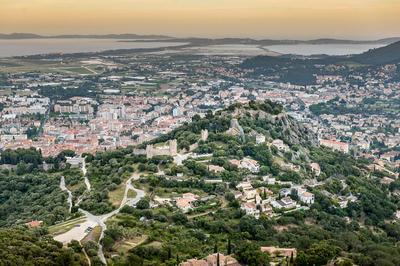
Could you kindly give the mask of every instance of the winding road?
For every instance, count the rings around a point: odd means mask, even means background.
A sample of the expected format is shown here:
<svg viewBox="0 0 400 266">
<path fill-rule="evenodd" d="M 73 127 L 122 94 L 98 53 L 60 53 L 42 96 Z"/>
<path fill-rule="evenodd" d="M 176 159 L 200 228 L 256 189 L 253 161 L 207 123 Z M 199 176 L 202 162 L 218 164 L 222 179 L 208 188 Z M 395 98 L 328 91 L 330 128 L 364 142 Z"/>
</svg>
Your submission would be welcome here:
<svg viewBox="0 0 400 266">
<path fill-rule="evenodd" d="M 69 211 L 71 214 L 72 206 L 72 192 L 66 187 L 65 180 L 64 176 L 61 176 L 60 184 L 59 186 L 62 191 L 66 191 L 68 193 L 68 197 L 67 202 L 69 205 Z"/>
<path fill-rule="evenodd" d="M 101 234 L 98 243 L 99 246 L 98 255 L 101 260 L 104 264 L 107 264 L 105 259 L 101 242 L 104 237 L 104 232 L 107 228 L 106 221 L 113 216 L 119 213 L 122 208 L 126 205 L 134 206 L 139 200 L 145 196 L 145 191 L 134 188 L 132 184 L 131 185 L 132 180 L 137 180 L 141 177 L 138 173 L 134 173 L 127 181 L 125 187 L 124 196 L 119 207 L 115 210 L 109 213 L 102 215 L 93 217 L 93 215 L 87 212 L 82 210 L 88 219 L 93 218 L 97 220 L 97 224 L 102 227 Z M 135 198 L 128 198 L 128 192 L 130 189 L 135 190 L 136 194 Z"/>
<path fill-rule="evenodd" d="M 89 179 L 87 177 L 87 172 L 86 163 L 84 159 L 81 166 L 81 170 L 83 173 L 84 181 L 86 188 L 86 189 L 85 193 L 84 193 L 78 197 L 76 204 L 78 206 L 81 202 L 82 201 L 85 194 L 91 191 L 91 185 Z"/>
<path fill-rule="evenodd" d="M 65 233 L 58 235 L 54 238 L 59 241 L 64 243 L 68 243 L 72 240 L 76 240 L 80 241 L 84 238 L 87 233 L 87 228 L 90 227 L 99 226 L 102 228 L 100 237 L 98 243 L 99 246 L 98 255 L 101 260 L 104 264 L 107 264 L 103 251 L 103 246 L 102 248 L 101 242 L 104 236 L 104 232 L 107 228 L 106 221 L 113 216 L 119 213 L 122 208 L 126 205 L 134 206 L 139 200 L 145 196 L 145 192 L 142 190 L 134 188 L 132 184 L 132 180 L 138 180 L 140 177 L 139 173 L 133 173 L 131 177 L 126 181 L 124 195 L 120 205 L 118 208 L 109 213 L 101 215 L 95 215 L 83 209 L 78 210 L 85 215 L 86 221 Z M 61 176 L 60 187 L 63 191 L 67 191 L 69 195 L 68 202 L 70 205 L 70 210 L 72 207 L 72 193 L 67 189 L 65 185 L 65 178 Z M 86 192 L 90 192 L 91 186 L 89 181 L 86 175 L 86 165 L 84 162 L 82 165 L 82 172 L 84 173 L 85 183 L 87 188 Z M 129 190 L 133 190 L 136 192 L 136 196 L 133 198 L 128 198 L 128 194 Z M 77 205 L 81 202 L 83 194 L 78 200 Z"/>
<path fill-rule="evenodd" d="M 86 163 L 84 159 L 82 163 L 81 169 L 83 173 L 84 178 L 84 182 L 86 186 L 88 192 L 92 191 L 91 190 L 91 185 L 88 178 L 87 179 L 87 174 Z"/>
</svg>

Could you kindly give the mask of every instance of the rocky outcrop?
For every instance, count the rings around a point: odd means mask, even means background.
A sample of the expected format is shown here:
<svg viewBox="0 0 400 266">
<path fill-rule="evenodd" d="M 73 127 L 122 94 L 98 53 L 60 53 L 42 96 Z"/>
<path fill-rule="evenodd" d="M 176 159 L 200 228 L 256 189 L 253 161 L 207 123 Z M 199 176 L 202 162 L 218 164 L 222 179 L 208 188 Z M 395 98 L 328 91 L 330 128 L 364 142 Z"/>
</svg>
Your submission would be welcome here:
<svg viewBox="0 0 400 266">
<path fill-rule="evenodd" d="M 318 137 L 311 129 L 300 123 L 293 118 L 289 116 L 284 112 L 274 115 L 261 110 L 257 110 L 247 109 L 242 107 L 240 108 L 236 108 L 234 112 L 228 113 L 221 113 L 221 115 L 231 115 L 233 118 L 231 124 L 231 131 L 236 129 L 237 135 L 240 130 L 237 126 L 238 124 L 240 127 L 240 120 L 243 119 L 248 118 L 264 122 L 270 125 L 276 131 L 282 133 L 282 137 L 288 144 L 295 145 L 305 145 L 318 146 Z M 236 124 L 235 121 L 239 121 Z"/>
</svg>

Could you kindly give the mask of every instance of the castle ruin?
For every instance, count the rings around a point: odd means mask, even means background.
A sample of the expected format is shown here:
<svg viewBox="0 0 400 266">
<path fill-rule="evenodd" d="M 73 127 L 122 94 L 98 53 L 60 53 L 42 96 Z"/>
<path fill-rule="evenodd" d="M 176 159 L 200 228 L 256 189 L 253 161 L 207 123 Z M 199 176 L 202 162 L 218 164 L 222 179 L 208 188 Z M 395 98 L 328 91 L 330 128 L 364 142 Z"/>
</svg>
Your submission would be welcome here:
<svg viewBox="0 0 400 266">
<path fill-rule="evenodd" d="M 177 154 L 177 140 L 175 139 L 173 140 L 169 140 L 167 145 L 159 147 L 155 146 L 151 144 L 146 146 L 146 156 L 147 158 L 151 158 L 155 156 L 165 155 L 172 156 L 176 156 Z"/>
</svg>

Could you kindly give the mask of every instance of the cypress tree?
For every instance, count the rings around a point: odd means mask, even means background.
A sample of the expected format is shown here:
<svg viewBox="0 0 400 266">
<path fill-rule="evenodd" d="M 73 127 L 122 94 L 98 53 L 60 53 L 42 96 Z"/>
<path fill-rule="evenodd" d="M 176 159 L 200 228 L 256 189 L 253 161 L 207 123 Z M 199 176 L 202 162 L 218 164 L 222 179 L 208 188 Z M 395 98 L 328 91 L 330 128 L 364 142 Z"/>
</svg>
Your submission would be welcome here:
<svg viewBox="0 0 400 266">
<path fill-rule="evenodd" d="M 172 254 L 171 247 L 168 247 L 168 260 L 171 259 Z"/>
<path fill-rule="evenodd" d="M 230 255 L 231 253 L 231 241 L 232 240 L 228 239 L 227 250 L 227 255 Z"/>
</svg>

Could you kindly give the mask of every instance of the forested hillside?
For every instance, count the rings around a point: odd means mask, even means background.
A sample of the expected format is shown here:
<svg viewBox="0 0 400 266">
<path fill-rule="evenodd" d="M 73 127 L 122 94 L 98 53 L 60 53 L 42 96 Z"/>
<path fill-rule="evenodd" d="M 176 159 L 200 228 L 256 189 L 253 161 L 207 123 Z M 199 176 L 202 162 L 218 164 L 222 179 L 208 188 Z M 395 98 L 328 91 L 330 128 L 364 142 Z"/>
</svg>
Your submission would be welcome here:
<svg viewBox="0 0 400 266">
<path fill-rule="evenodd" d="M 191 122 L 150 142 L 157 145 L 176 138 L 182 158 L 181 164 L 172 156 L 165 155 L 148 158 L 134 154 L 132 147 L 86 155 L 89 178 L 92 184 L 92 190 L 84 196 L 81 207 L 99 214 L 106 213 L 116 208 L 113 202 L 114 191 L 121 191 L 121 185 L 134 172 L 140 172 L 141 177 L 133 182 L 133 186 L 144 191 L 147 195 L 133 206 L 125 206 L 121 212 L 108 220 L 102 243 L 106 259 L 110 265 L 175 265 L 192 258 L 202 258 L 217 251 L 235 257 L 242 265 L 265 265 L 269 262 L 286 263 L 284 258 L 278 258 L 259 251 L 261 246 L 272 246 L 297 249 L 298 255 L 290 261 L 286 258 L 288 265 L 349 265 L 354 264 L 363 266 L 400 265 L 400 224 L 395 215 L 399 205 L 400 181 L 396 180 L 390 184 L 384 183 L 387 173 L 370 170 L 370 161 L 319 146 L 315 134 L 286 114 L 281 105 L 268 101 L 236 104 L 214 114 L 210 112 L 203 118 L 195 116 Z M 31 219 L 44 219 L 45 226 L 67 218 L 66 195 L 58 189 L 59 175 L 72 176 L 69 184 L 73 186 L 83 181 L 79 171 L 66 168 L 49 173 L 34 172 L 19 175 L 11 171 L 3 171 L 1 175 L 1 215 L 2 225 L 14 228 L 14 224 Z M 82 259 L 78 245 L 74 246 L 75 253 L 50 240 L 43 244 L 47 236 L 16 228 L 1 231 L 5 243 L 17 242 L 27 252 L 40 245 L 41 250 L 27 260 L 35 262 L 35 256 L 46 265 L 49 260 L 58 265 L 61 258 L 73 265 Z M 292 208 L 284 209 L 274 206 L 257 216 L 246 211 L 244 204 L 260 201 L 260 209 L 284 198 L 295 203 Z M 177 204 L 185 195 L 196 198 L 189 209 L 183 209 Z M 12 253 L 18 259 L 22 252 L 4 244 L 6 264 Z M 312 202 L 300 201 L 299 187 L 315 196 Z M 245 185 L 258 195 L 253 197 L 240 187 Z M 320 171 L 318 175 L 311 168 L 312 164 L 318 164 Z M 201 139 L 202 129 L 208 131 L 208 137 Z M 259 166 L 256 170 L 241 162 Z"/>
<path fill-rule="evenodd" d="M 104 242 L 108 256 L 115 255 L 121 245 L 130 239 L 143 238 L 148 239 L 140 245 L 131 249 L 123 256 L 115 256 L 109 261 L 116 265 L 126 265 L 131 261 L 148 265 L 171 265 L 189 258 L 206 256 L 216 250 L 226 254 L 233 254 L 241 263 L 251 265 L 263 265 L 264 258 L 256 252 L 259 246 L 274 246 L 296 248 L 299 252 L 294 265 L 325 265 L 329 262 L 339 265 L 400 265 L 400 250 L 396 244 L 400 239 L 400 223 L 393 217 L 400 199 L 392 193 L 398 189 L 400 183 L 396 181 L 389 186 L 381 183 L 382 173 L 369 171 L 368 167 L 369 161 L 356 159 L 351 156 L 320 147 L 314 141 L 314 135 L 285 115 L 283 111 L 273 107 L 267 102 L 263 108 L 254 104 L 233 106 L 228 110 L 213 115 L 209 114 L 204 118 L 195 117 L 192 122 L 154 141 L 154 143 L 176 138 L 180 147 L 184 148 L 198 139 L 201 129 L 208 129 L 210 134 L 206 141 L 201 141 L 195 151 L 199 154 L 207 154 L 206 160 L 198 159 L 187 159 L 181 167 L 167 160 L 161 165 L 164 175 L 160 176 L 155 168 L 148 167 L 137 186 L 148 189 L 151 202 L 154 196 L 178 195 L 188 192 L 216 197 L 217 201 L 202 204 L 186 214 L 168 205 L 150 208 L 148 203 L 137 209 L 126 207 L 109 225 Z M 281 181 L 303 184 L 313 176 L 309 168 L 309 162 L 319 163 L 322 174 L 317 178 L 321 185 L 307 188 L 315 195 L 315 202 L 307 208 L 287 212 L 281 211 L 275 216 L 262 215 L 257 219 L 245 213 L 231 192 L 242 180 L 249 179 L 254 187 L 267 188 L 276 194 L 286 186 L 267 184 L 261 176 L 271 176 Z M 253 174 L 233 166 L 229 161 L 233 158 L 239 159 L 249 156 L 260 163 L 260 173 Z M 282 139 L 291 150 L 284 153 L 273 147 L 265 144 L 256 144 L 252 136 L 255 132 L 261 133 L 270 140 Z M 227 134 L 230 118 L 237 118 L 247 138 Z M 337 200 L 342 197 L 357 197 L 344 208 Z M 220 174 L 209 171 L 207 165 L 218 165 L 224 169 Z M 221 179 L 230 185 L 204 183 L 211 179 Z M 284 166 L 295 164 L 300 170 L 290 170 Z M 183 179 L 176 180 L 176 173 L 182 173 Z M 151 162 L 142 162 L 146 166 L 150 166 Z M 271 262 L 277 258 L 268 258 Z"/>
<path fill-rule="evenodd" d="M 52 239 L 52 237 L 46 235 L 45 230 L 29 230 L 22 228 L 17 228 L 13 229 L 0 229 L 0 265 L 36 265 L 40 266 L 47 265 L 69 265 L 73 266 L 84 265 L 89 265 L 83 254 L 79 245 L 73 244 L 64 249 L 62 244 Z"/>
</svg>

